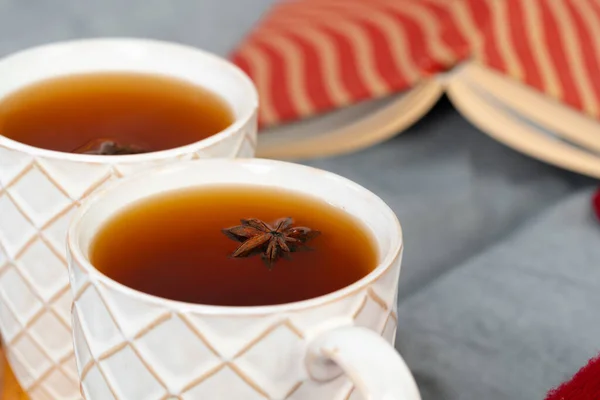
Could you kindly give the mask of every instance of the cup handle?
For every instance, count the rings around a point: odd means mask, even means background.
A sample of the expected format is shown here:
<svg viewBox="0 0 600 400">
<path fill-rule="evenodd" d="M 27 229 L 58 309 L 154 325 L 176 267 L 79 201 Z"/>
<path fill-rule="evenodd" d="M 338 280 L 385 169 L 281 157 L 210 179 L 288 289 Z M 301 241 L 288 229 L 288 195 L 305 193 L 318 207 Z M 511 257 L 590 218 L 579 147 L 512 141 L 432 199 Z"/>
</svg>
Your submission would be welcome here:
<svg viewBox="0 0 600 400">
<path fill-rule="evenodd" d="M 417 386 L 412 375 L 403 359 L 387 341 L 371 330 L 361 327 L 345 327 L 328 331 L 321 334 L 310 343 L 306 360 L 309 373 L 314 380 L 321 381 L 330 381 L 343 373 L 347 374 L 366 400 L 421 400 Z"/>
</svg>

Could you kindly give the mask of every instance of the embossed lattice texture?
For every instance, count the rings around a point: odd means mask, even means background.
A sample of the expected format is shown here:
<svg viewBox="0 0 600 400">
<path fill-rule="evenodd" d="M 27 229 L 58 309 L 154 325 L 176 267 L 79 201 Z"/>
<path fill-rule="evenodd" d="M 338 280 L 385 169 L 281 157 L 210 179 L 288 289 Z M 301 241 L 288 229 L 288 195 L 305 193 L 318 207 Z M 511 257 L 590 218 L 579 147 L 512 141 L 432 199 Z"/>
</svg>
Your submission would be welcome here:
<svg viewBox="0 0 600 400">
<path fill-rule="evenodd" d="M 120 289 L 92 279 L 74 260 L 72 264 L 73 287 L 75 305 L 73 309 L 76 353 L 78 358 L 84 395 L 89 398 L 154 400 L 172 398 L 187 400 L 234 399 L 306 399 L 315 398 L 342 399 L 357 399 L 361 397 L 350 382 L 343 376 L 331 382 L 319 383 L 308 378 L 304 363 L 304 355 L 309 341 L 316 333 L 325 328 L 352 324 L 367 327 L 380 333 L 393 344 L 397 324 L 396 311 L 396 291 L 400 260 L 398 259 L 376 282 L 330 303 L 281 315 L 241 316 L 206 314 L 170 309 L 167 304 L 123 294 Z"/>
<path fill-rule="evenodd" d="M 32 400 L 79 399 L 79 381 L 73 352 L 71 332 L 71 298 L 67 268 L 65 236 L 69 221 L 80 201 L 95 190 L 122 176 L 146 168 L 173 161 L 215 157 L 253 157 L 255 145 L 255 134 L 251 128 L 247 128 L 214 145 L 175 157 L 144 163 L 126 164 L 88 163 L 33 156 L 9 148 L 0 141 L 0 329 L 7 349 L 9 361 L 21 385 L 29 394 Z"/>
</svg>

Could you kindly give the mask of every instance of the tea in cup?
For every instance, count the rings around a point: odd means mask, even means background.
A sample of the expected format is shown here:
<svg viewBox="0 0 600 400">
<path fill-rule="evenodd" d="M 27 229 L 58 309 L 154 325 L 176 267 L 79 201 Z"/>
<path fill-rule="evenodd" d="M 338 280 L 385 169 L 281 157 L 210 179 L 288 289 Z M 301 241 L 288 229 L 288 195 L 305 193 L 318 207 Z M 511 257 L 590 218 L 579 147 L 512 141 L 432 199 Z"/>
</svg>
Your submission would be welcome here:
<svg viewBox="0 0 600 400">
<path fill-rule="evenodd" d="M 84 397 L 88 400 L 123 399 L 341 399 L 416 400 L 421 398 L 406 364 L 393 347 L 397 323 L 396 300 L 403 244 L 401 229 L 396 216 L 382 200 L 359 185 L 331 173 L 290 163 L 255 159 L 214 159 L 189 162 L 149 170 L 121 180 L 86 200 L 73 219 L 67 240 L 71 289 L 74 297 L 73 320 L 75 351 Z"/>
</svg>

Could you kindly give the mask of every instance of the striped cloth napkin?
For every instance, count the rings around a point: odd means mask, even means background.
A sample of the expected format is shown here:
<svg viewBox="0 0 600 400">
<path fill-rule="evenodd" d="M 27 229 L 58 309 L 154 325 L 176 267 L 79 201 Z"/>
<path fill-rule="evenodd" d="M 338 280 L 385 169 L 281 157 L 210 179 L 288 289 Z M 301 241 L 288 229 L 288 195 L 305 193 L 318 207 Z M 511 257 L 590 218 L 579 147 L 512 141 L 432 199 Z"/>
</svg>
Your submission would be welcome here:
<svg viewBox="0 0 600 400">
<path fill-rule="evenodd" d="M 312 116 L 369 99 L 379 98 L 412 87 L 423 79 L 452 67 L 468 55 L 469 43 L 460 32 L 451 14 L 453 0 L 298 0 L 280 2 L 268 13 L 232 55 L 233 61 L 249 74 L 257 86 L 261 100 L 259 123 L 264 127 Z"/>
<path fill-rule="evenodd" d="M 480 31 L 480 37 L 472 53 L 479 62 L 497 71 L 534 88 L 548 96 L 595 118 L 600 118 L 600 2 L 596 0 L 465 0 L 466 7 L 475 18 L 471 31 Z"/>
<path fill-rule="evenodd" d="M 261 99 L 259 122 L 262 128 L 313 116 L 365 100 L 378 98 L 409 89 L 421 81 L 448 69 L 467 59 L 473 59 L 491 69 L 523 83 L 552 98 L 595 118 L 600 118 L 600 3 L 596 0 L 282 0 L 268 13 L 231 56 L 234 62 L 247 72 L 257 85 Z"/>
</svg>

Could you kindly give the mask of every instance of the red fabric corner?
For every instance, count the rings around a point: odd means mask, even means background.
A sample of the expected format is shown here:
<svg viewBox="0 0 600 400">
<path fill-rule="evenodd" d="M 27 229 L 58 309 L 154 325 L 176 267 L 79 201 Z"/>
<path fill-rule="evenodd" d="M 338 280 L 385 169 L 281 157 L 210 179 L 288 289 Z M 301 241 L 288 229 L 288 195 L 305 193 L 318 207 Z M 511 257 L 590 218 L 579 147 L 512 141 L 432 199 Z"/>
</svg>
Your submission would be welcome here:
<svg viewBox="0 0 600 400">
<path fill-rule="evenodd" d="M 600 356 L 591 360 L 590 360 L 588 364 L 578 372 L 577 372 L 571 380 L 562 384 L 562 385 L 548 393 L 546 400 L 596 400 L 600 399 Z"/>
<path fill-rule="evenodd" d="M 593 196 L 592 201 L 592 206 L 595 214 L 599 221 L 600 219 L 600 189 L 598 189 Z"/>
</svg>

